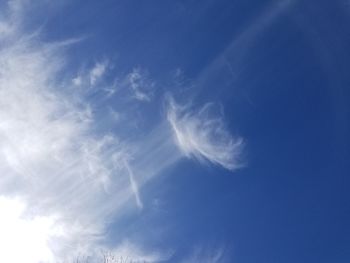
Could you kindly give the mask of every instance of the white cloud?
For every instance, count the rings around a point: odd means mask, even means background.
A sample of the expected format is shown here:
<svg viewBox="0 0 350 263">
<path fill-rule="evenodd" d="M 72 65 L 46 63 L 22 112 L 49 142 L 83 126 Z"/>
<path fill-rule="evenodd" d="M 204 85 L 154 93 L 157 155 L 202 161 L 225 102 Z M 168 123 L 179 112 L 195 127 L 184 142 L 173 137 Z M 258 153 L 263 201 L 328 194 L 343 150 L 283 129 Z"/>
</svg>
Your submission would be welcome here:
<svg viewBox="0 0 350 263">
<path fill-rule="evenodd" d="M 109 64 L 108 60 L 103 60 L 96 62 L 93 66 L 93 67 L 87 70 L 82 70 L 76 74 L 74 78 L 72 78 L 72 84 L 76 87 L 82 87 L 86 89 L 88 88 L 92 88 L 98 84 L 103 79 L 105 75 L 108 70 Z M 111 93 L 113 87 L 104 88 L 105 92 Z M 89 90 L 85 90 L 86 92 Z"/>
<path fill-rule="evenodd" d="M 68 96 L 58 92 L 55 79 L 56 74 L 63 64 L 55 45 L 48 45 L 41 44 L 30 38 L 23 41 L 14 43 L 4 47 L 0 50 L 0 58 L 2 62 L 0 68 L 0 144 L 0 191 L 4 197 L 19 196 L 23 199 L 24 213 L 28 215 L 33 214 L 34 218 L 56 215 L 53 225 L 62 227 L 62 235 L 58 238 L 63 242 L 55 242 L 59 239 L 51 240 L 52 236 L 48 234 L 47 239 L 52 241 L 52 247 L 47 244 L 47 248 L 55 254 L 67 254 L 70 246 L 77 248 L 83 244 L 87 246 L 97 238 L 96 234 L 101 234 L 104 226 L 104 220 L 114 212 L 111 208 L 119 207 L 104 190 L 109 187 L 111 174 L 114 170 L 112 165 L 112 161 L 108 154 L 119 151 L 115 137 L 105 137 L 98 138 L 90 134 L 91 114 L 70 101 Z M 116 178 L 114 182 L 119 182 L 121 186 L 129 183 L 122 178 Z M 29 249 L 33 249 L 38 245 L 33 241 L 26 244 Z M 7 243 L 3 249 L 11 250 L 16 243 Z M 119 203 L 123 203 L 130 194 L 126 192 Z M 112 207 L 107 209 L 101 206 L 101 202 Z M 35 259 L 27 258 L 25 262 L 33 262 Z M 96 221 L 99 216 L 103 219 Z M 7 213 L 6 209 L 1 213 Z"/>
<path fill-rule="evenodd" d="M 72 79 L 72 83 L 76 86 L 81 86 L 83 82 L 82 77 L 83 76 L 77 75 L 76 77 Z"/>
<path fill-rule="evenodd" d="M 135 68 L 126 76 L 126 80 L 128 85 L 133 92 L 133 97 L 139 101 L 150 102 L 152 98 L 154 89 L 155 83 L 149 79 L 147 73 L 139 68 Z"/>
<path fill-rule="evenodd" d="M 194 157 L 201 161 L 209 161 L 230 170 L 233 170 L 241 166 L 239 159 L 240 158 L 243 145 L 243 140 L 239 137 L 233 137 L 228 131 L 225 126 L 224 121 L 222 116 L 216 116 L 211 113 L 212 104 L 207 104 L 198 110 L 196 111 L 188 106 L 180 106 L 170 97 L 169 102 L 167 118 L 172 128 L 176 142 L 183 153 L 188 157 Z"/>
<path fill-rule="evenodd" d="M 109 61 L 105 60 L 101 62 L 97 62 L 94 66 L 90 71 L 89 73 L 90 85 L 93 86 L 97 83 L 105 73 L 108 66 L 108 62 Z"/>
<path fill-rule="evenodd" d="M 163 169 L 178 160 L 179 156 L 173 148 L 166 129 L 159 127 L 140 141 L 130 142 L 123 142 L 115 135 L 96 135 L 93 130 L 100 124 L 94 119 L 93 110 L 83 98 L 76 104 L 74 90 L 63 88 L 57 77 L 64 68 L 65 60 L 60 43 L 43 44 L 32 36 L 1 46 L 0 54 L 0 196 L 11 201 L 15 195 L 21 199 L 23 219 L 29 226 L 38 219 L 49 220 L 48 227 L 50 231 L 43 230 L 43 236 L 37 239 L 25 239 L 17 232 L 16 238 L 22 238 L 21 242 L 4 242 L 3 250 L 14 251 L 25 246 L 27 250 L 39 251 L 39 255 L 28 256 L 25 262 L 35 262 L 38 256 L 46 257 L 49 250 L 55 259 L 68 260 L 78 254 L 90 255 L 100 249 L 99 241 L 104 238 L 104 231 L 109 222 L 132 208 L 133 198 L 140 209 L 143 205 L 139 192 L 139 188 Z M 4 214 L 11 212 L 6 205 L 0 212 Z M 11 262 L 4 258 L 0 258 L 0 262 Z M 18 227 L 22 224 L 21 220 L 16 220 Z M 59 235 L 51 230 L 60 229 Z M 131 159 L 129 149 L 134 149 Z M 12 263 L 23 262 L 15 259 Z M 126 168 L 124 160 L 128 160 Z"/>
</svg>

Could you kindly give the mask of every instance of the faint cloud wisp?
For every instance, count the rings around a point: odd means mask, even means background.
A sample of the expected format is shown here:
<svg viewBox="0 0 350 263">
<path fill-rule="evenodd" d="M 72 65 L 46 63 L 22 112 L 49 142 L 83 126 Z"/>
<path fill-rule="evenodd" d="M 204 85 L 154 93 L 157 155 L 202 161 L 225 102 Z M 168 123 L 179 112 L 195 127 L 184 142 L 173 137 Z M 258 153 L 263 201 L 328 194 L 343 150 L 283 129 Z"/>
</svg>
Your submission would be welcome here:
<svg viewBox="0 0 350 263">
<path fill-rule="evenodd" d="M 154 89 L 155 83 L 148 78 L 148 74 L 144 71 L 139 68 L 134 68 L 126 77 L 126 81 L 128 85 L 133 92 L 133 97 L 137 100 L 145 102 L 150 102 L 152 98 Z"/>
</svg>

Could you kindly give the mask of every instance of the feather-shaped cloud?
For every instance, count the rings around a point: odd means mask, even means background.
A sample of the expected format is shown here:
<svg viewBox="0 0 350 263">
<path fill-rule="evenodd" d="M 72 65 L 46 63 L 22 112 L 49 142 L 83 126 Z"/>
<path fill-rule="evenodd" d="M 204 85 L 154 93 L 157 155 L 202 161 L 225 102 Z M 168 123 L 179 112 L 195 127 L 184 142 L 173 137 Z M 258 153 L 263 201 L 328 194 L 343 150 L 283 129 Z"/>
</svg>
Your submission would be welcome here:
<svg viewBox="0 0 350 263">
<path fill-rule="evenodd" d="M 181 106 L 176 103 L 173 98 L 169 98 L 169 103 L 167 117 L 172 128 L 177 145 L 184 155 L 188 157 L 193 157 L 201 161 L 207 161 L 221 166 L 227 169 L 232 170 L 238 168 L 242 165 L 240 160 L 243 144 L 243 139 L 239 137 L 235 137 L 230 134 L 226 127 L 222 116 L 214 116 L 211 113 L 212 104 L 206 104 L 198 110 L 194 110 L 188 106 Z"/>
</svg>

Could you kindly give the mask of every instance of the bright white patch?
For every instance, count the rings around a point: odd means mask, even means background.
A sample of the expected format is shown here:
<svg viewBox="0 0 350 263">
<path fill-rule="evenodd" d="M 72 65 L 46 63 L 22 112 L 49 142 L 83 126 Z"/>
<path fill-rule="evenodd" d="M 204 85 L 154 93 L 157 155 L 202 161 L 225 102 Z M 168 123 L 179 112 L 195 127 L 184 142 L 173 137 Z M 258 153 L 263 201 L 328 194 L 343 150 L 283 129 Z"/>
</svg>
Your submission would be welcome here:
<svg viewBox="0 0 350 263">
<path fill-rule="evenodd" d="M 211 104 L 207 104 L 198 111 L 194 111 L 186 107 L 182 107 L 176 104 L 173 99 L 170 99 L 168 114 L 168 120 L 173 130 L 177 144 L 182 152 L 188 157 L 192 156 L 201 161 L 207 160 L 230 170 L 233 170 L 241 166 L 239 159 L 244 141 L 240 138 L 232 137 L 226 129 L 223 120 L 221 116 L 212 116 L 210 111 L 211 107 Z"/>
<path fill-rule="evenodd" d="M 17 263 L 22 262 L 31 263 L 46 262 L 53 261 L 53 255 L 48 245 L 48 242 L 51 236 L 59 234 L 53 227 L 53 218 L 38 216 L 28 218 L 24 216 L 25 205 L 19 200 L 0 197 L 0 246 L 1 250 L 0 255 L 0 262 L 13 263 Z"/>
</svg>

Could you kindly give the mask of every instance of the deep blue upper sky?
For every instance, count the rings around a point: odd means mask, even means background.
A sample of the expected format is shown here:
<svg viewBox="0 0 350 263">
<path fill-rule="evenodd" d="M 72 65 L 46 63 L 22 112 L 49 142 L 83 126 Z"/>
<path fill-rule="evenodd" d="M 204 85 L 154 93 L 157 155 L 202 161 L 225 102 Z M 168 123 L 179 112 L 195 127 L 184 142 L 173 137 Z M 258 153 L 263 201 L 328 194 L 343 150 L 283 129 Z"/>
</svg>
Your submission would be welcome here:
<svg viewBox="0 0 350 263">
<path fill-rule="evenodd" d="M 125 74 L 136 67 L 144 69 L 157 84 L 153 103 L 136 107 L 134 114 L 144 114 L 141 126 L 149 130 L 164 117 L 164 95 L 170 93 L 180 101 L 185 102 L 190 100 L 196 105 L 212 102 L 223 112 L 228 129 L 232 134 L 241 136 L 246 143 L 241 158 L 245 166 L 232 172 L 218 166 L 185 159 L 168 168 L 141 189 L 145 206 L 141 211 L 131 212 L 110 225 L 110 244 L 115 244 L 126 236 L 149 248 L 175 251 L 167 262 L 182 262 L 197 245 L 205 249 L 225 248 L 225 262 L 246 263 L 296 262 L 341 263 L 350 262 L 350 81 L 350 2 L 345 0 L 291 1 L 222 0 L 142 1 L 87 0 L 50 4 L 48 9 L 37 11 L 27 24 L 28 28 L 34 28 L 45 21 L 42 38 L 46 41 L 58 41 L 82 36 L 83 40 L 69 50 L 71 67 L 83 64 L 92 64 L 101 58 L 112 59 L 117 74 Z M 141 138 L 143 133 L 133 134 L 125 127 L 125 135 Z M 125 105 L 119 99 L 112 103 L 116 110 Z M 102 104 L 99 115 L 106 114 Z M 93 104 L 96 97 L 90 97 Z"/>
</svg>

